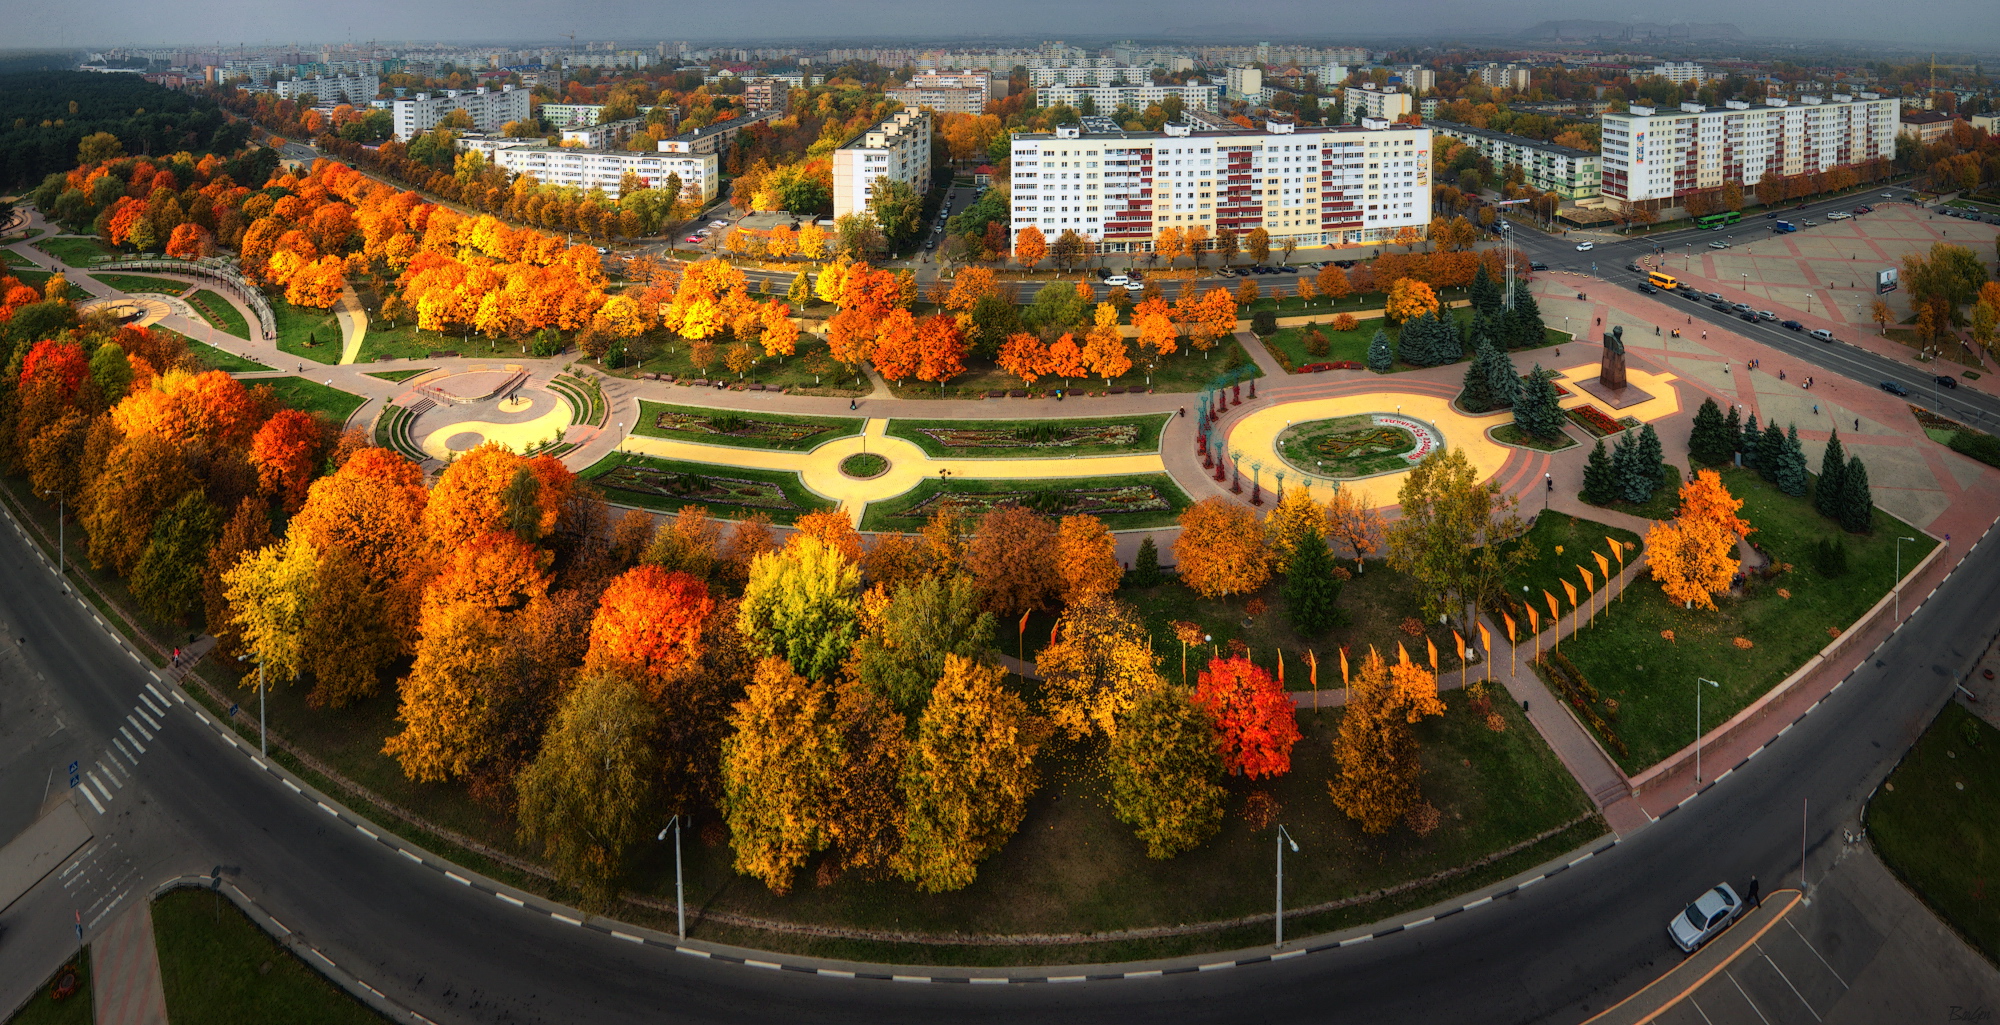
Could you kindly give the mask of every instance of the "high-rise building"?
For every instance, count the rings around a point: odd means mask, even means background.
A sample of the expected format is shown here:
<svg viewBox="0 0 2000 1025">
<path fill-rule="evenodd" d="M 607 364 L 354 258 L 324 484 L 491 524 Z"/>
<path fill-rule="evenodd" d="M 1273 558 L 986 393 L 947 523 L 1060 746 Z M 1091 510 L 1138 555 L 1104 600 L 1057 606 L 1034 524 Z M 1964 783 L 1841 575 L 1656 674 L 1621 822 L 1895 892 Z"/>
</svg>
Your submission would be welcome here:
<svg viewBox="0 0 2000 1025">
<path fill-rule="evenodd" d="M 471 116 L 475 132 L 494 134 L 507 122 L 526 119 L 530 113 L 530 93 L 507 84 L 497 91 L 482 87 L 472 91 L 449 90 L 441 94 L 418 93 L 414 98 L 393 100 L 394 134 L 398 140 L 407 141 L 436 127 L 452 110 L 464 110 Z"/>
<path fill-rule="evenodd" d="M 757 111 L 768 111 L 781 114 L 788 111 L 791 86 L 783 80 L 767 77 L 757 77 L 745 81 L 744 102 L 749 109 Z"/>
<path fill-rule="evenodd" d="M 1446 121 L 1430 120 L 1428 124 L 1435 133 L 1465 142 L 1490 160 L 1496 168 L 1522 167 L 1527 184 L 1540 192 L 1554 192 L 1568 200 L 1598 196 L 1601 184 L 1601 160 L 1598 154 L 1518 135 Z"/>
<path fill-rule="evenodd" d="M 1302 245 L 1354 245 L 1394 238 L 1403 228 L 1425 229 L 1431 216 L 1430 129 L 1371 118 L 1358 126 L 1311 128 L 1273 121 L 1260 130 L 1237 128 L 1209 130 L 1174 124 L 1159 132 L 1089 132 L 1068 126 L 1051 133 L 1018 134 L 1012 137 L 1012 231 L 1016 234 L 1033 224 L 1049 238 L 1071 229 L 1095 244 L 1099 252 L 1143 252 L 1162 228 L 1264 229 L 1276 240 L 1292 238 Z"/>
<path fill-rule="evenodd" d="M 929 113 L 906 109 L 895 114 L 883 122 L 864 131 L 833 153 L 833 205 L 835 217 L 867 211 L 870 188 L 877 179 L 886 178 L 907 183 L 920 194 L 929 189 L 932 122 Z"/>
<path fill-rule="evenodd" d="M 1775 98 L 1759 103 L 1732 100 L 1717 108 L 1688 102 L 1673 110 L 1634 105 L 1627 111 L 1602 114 L 1602 195 L 1627 207 L 1654 210 L 1676 207 L 1686 194 L 1735 182 L 1750 190 L 1765 177 L 1824 172 L 1829 168 L 1894 157 L 1900 109 L 1898 99 L 1865 92 L 1856 95 L 1804 96 L 1795 103 Z"/>
<path fill-rule="evenodd" d="M 1666 79 L 1674 84 L 1702 83 L 1708 76 L 1705 68 L 1701 64 L 1692 62 L 1663 62 L 1652 67 L 1650 74 Z"/>
<path fill-rule="evenodd" d="M 374 99 L 379 89 L 379 79 L 373 74 L 335 77 L 318 77 L 280 81 L 276 85 L 276 95 L 281 99 L 309 101 L 309 105 L 329 106 L 345 103 L 363 107 Z"/>
<path fill-rule="evenodd" d="M 1493 88 L 1506 88 L 1518 92 L 1525 92 L 1530 88 L 1531 70 L 1527 66 L 1509 63 L 1495 63 L 1481 65 L 1472 70 L 1483 84 Z"/>
<path fill-rule="evenodd" d="M 1263 89 L 1263 75 L 1261 67 L 1244 67 L 1230 66 L 1226 72 L 1226 94 L 1229 99 L 1255 101 L 1260 97 Z"/>
</svg>

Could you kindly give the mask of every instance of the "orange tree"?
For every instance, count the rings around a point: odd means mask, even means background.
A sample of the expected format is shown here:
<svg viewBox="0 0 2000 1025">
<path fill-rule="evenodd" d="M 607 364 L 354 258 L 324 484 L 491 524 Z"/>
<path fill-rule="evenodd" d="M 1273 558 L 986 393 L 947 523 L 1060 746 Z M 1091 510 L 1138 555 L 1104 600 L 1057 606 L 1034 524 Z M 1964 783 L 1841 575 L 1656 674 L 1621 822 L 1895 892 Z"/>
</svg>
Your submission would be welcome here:
<svg viewBox="0 0 2000 1025">
<path fill-rule="evenodd" d="M 1421 802 L 1419 782 L 1422 770 L 1418 743 L 1410 727 L 1426 717 L 1443 714 L 1445 705 L 1437 696 L 1435 675 L 1404 658 L 1392 667 L 1372 647 L 1351 687 L 1333 749 L 1338 768 L 1328 788 L 1336 806 L 1359 823 L 1366 834 L 1382 834 Z"/>
<path fill-rule="evenodd" d="M 1654 524 L 1646 539 L 1649 563 L 1654 577 L 1670 599 L 1691 608 L 1695 603 L 1714 611 L 1713 595 L 1727 592 L 1741 563 L 1734 555 L 1737 542 L 1753 529 L 1735 514 L 1743 503 L 1729 494 L 1715 471 L 1703 470 L 1680 488 L 1681 506 L 1677 519 Z"/>
<path fill-rule="evenodd" d="M 1255 591 L 1266 583 L 1270 575 L 1270 558 L 1265 534 L 1254 513 L 1246 507 L 1219 497 L 1207 498 L 1189 508 L 1178 518 L 1181 530 L 1173 545 L 1182 580 L 1203 597 L 1214 598 Z"/>
<path fill-rule="evenodd" d="M 1289 771 L 1291 749 L 1300 738 L 1296 707 L 1290 697 L 1268 672 L 1241 656 L 1224 659 L 1215 657 L 1201 673 L 1192 699 L 1212 716 L 1217 740 L 1227 771 L 1254 779 L 1279 776 Z"/>
</svg>

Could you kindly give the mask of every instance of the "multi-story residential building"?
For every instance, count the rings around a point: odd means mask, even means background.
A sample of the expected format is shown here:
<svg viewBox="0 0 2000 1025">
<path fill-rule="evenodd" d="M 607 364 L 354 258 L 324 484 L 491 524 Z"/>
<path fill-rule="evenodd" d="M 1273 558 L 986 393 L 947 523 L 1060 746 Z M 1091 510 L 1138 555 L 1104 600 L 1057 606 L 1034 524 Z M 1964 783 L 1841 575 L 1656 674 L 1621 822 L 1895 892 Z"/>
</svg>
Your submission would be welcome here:
<svg viewBox="0 0 2000 1025">
<path fill-rule="evenodd" d="M 1392 76 L 1400 77 L 1404 89 L 1414 94 L 1428 93 L 1436 88 L 1436 72 L 1432 69 L 1417 65 L 1410 65 L 1392 70 Z"/>
<path fill-rule="evenodd" d="M 1038 88 L 1053 85 L 1096 86 L 1115 84 L 1144 84 L 1152 82 L 1152 68 L 1128 65 L 1106 58 L 1064 62 L 1038 62 L 1028 69 L 1030 87 Z"/>
<path fill-rule="evenodd" d="M 789 110 L 791 85 L 778 79 L 769 77 L 757 77 L 745 81 L 744 101 L 749 110 L 766 111 L 781 114 Z"/>
<path fill-rule="evenodd" d="M 328 106 L 346 103 L 361 106 L 374 99 L 379 89 L 379 79 L 373 75 L 319 77 L 279 81 L 276 85 L 276 95 L 281 99 L 309 101 L 309 105 Z"/>
<path fill-rule="evenodd" d="M 471 91 L 449 90 L 441 94 L 418 93 L 414 98 L 394 100 L 393 107 L 395 139 L 407 141 L 434 128 L 452 110 L 464 110 L 470 115 L 476 132 L 487 134 L 496 133 L 506 122 L 526 119 L 530 113 L 530 93 L 507 84 L 497 91 L 482 87 Z"/>
<path fill-rule="evenodd" d="M 1123 65 L 1157 68 L 1170 72 L 1193 70 L 1195 64 L 1194 59 L 1181 51 L 1139 46 L 1129 41 L 1110 46 L 1109 55 Z"/>
<path fill-rule="evenodd" d="M 1930 110 L 1905 110 L 1900 115 L 1901 133 L 1912 137 L 1921 143 L 1929 143 L 1949 137 L 1958 119 L 1953 114 Z"/>
<path fill-rule="evenodd" d="M 1650 70 L 1651 75 L 1663 78 L 1675 84 L 1698 84 L 1707 80 L 1708 76 L 1705 66 L 1694 62 L 1663 62 L 1653 66 Z"/>
<path fill-rule="evenodd" d="M 1372 86 L 1347 87 L 1343 92 L 1346 116 L 1349 121 L 1357 123 L 1366 117 L 1391 121 L 1410 114 L 1413 109 L 1411 94 L 1392 88 L 1378 89 Z"/>
<path fill-rule="evenodd" d="M 661 142 L 656 152 L 632 152 L 549 145 L 544 140 L 503 138 L 490 136 L 468 136 L 459 140 L 460 149 L 482 153 L 494 164 L 518 174 L 533 175 L 536 181 L 570 187 L 594 189 L 616 197 L 626 172 L 636 174 L 649 187 L 664 187 L 670 175 L 679 177 L 683 197 L 708 202 L 719 193 L 718 158 L 713 152 L 699 154 L 667 151 L 668 142 Z"/>
<path fill-rule="evenodd" d="M 834 152 L 832 173 L 834 216 L 838 217 L 867 211 L 870 188 L 877 179 L 886 178 L 907 183 L 920 194 L 927 191 L 930 185 L 932 120 L 928 113 L 907 109 L 897 113 L 878 125 L 864 131 Z"/>
<path fill-rule="evenodd" d="M 1565 199 L 1574 200 L 1598 196 L 1601 184 L 1601 162 L 1598 154 L 1508 133 L 1446 121 L 1428 121 L 1434 133 L 1457 139 L 1469 145 L 1493 162 L 1495 167 L 1520 166 L 1526 175 L 1526 183 L 1539 191 L 1557 193 Z"/>
<path fill-rule="evenodd" d="M 605 107 L 599 104 L 575 104 L 545 103 L 536 109 L 536 116 L 549 128 L 558 130 L 597 125 Z"/>
<path fill-rule="evenodd" d="M 2000 114 L 1989 114 L 1974 114 L 1968 119 L 1972 127 L 1991 133 L 2000 132 Z"/>
<path fill-rule="evenodd" d="M 1052 86 L 1036 90 L 1037 101 L 1045 106 L 1064 104 L 1080 108 L 1087 97 L 1097 110 L 1108 114 L 1123 105 L 1138 113 L 1171 97 L 1179 98 L 1184 109 L 1217 110 L 1220 90 L 1216 86 L 1197 83 L 1184 85 L 1150 85 L 1090 87 Z"/>
<path fill-rule="evenodd" d="M 1733 100 L 1718 108 L 1688 102 L 1673 110 L 1641 106 L 1602 115 L 1602 196 L 1627 208 L 1660 209 L 1677 207 L 1686 194 L 1735 182 L 1749 190 L 1767 176 L 1790 176 L 1894 156 L 1900 109 L 1899 100 L 1865 92 L 1855 95 L 1805 96 L 1795 103 L 1773 97 L 1759 104 Z"/>
<path fill-rule="evenodd" d="M 1007 86 L 1006 78 L 985 70 L 949 72 L 926 72 L 915 75 L 908 83 L 887 90 L 885 95 L 911 109 L 927 108 L 940 113 L 982 114 L 988 101 L 1004 97 Z"/>
<path fill-rule="evenodd" d="M 1158 132 L 1089 132 L 1073 127 L 1011 137 L 1012 231 L 1017 234 L 1032 224 L 1051 237 L 1069 229 L 1087 238 L 1102 252 L 1143 252 L 1162 228 L 1265 229 L 1275 240 L 1294 239 L 1301 245 L 1353 245 L 1393 238 L 1403 228 L 1425 229 L 1430 219 L 1430 129 L 1371 118 L 1358 126 L 1310 128 L 1273 120 L 1262 131 L 1231 126 L 1220 131 L 1173 124 Z"/>
<path fill-rule="evenodd" d="M 643 116 L 562 130 L 561 141 L 563 145 L 591 149 L 610 149 L 619 148 L 634 135 L 644 132 L 648 120 Z"/>
<path fill-rule="evenodd" d="M 1346 82 L 1351 72 L 1350 68 L 1344 65 L 1329 63 L 1313 69 L 1321 88 L 1327 90 L 1339 87 Z"/>
<path fill-rule="evenodd" d="M 652 65 L 655 60 L 655 54 L 642 50 L 624 50 L 613 52 L 594 52 L 566 54 L 562 58 L 562 65 L 567 68 L 592 68 L 622 70 L 634 70 Z"/>
<path fill-rule="evenodd" d="M 1509 63 L 1494 62 L 1484 64 L 1471 69 L 1483 84 L 1493 88 L 1505 88 L 1520 92 L 1526 91 L 1530 85 L 1531 72 L 1527 66 Z"/>
<path fill-rule="evenodd" d="M 1226 69 L 1226 96 L 1231 99 L 1254 101 L 1260 97 L 1263 87 L 1263 75 L 1261 67 L 1244 67 L 1232 66 Z"/>
<path fill-rule="evenodd" d="M 726 163 L 733 140 L 744 129 L 772 118 L 773 114 L 766 112 L 750 114 L 708 125 L 661 141 L 658 148 L 662 152 L 689 154 L 713 154 Z"/>
<path fill-rule="evenodd" d="M 1202 47 L 1197 52 L 1201 63 L 1208 65 L 1251 64 L 1262 65 L 1283 64 L 1307 66 L 1329 63 L 1352 64 L 1365 63 L 1369 58 L 1368 51 L 1358 48 L 1340 48 L 1322 49 L 1294 46 L 1274 46 L 1268 43 L 1261 43 L 1253 46 L 1224 46 Z"/>
</svg>

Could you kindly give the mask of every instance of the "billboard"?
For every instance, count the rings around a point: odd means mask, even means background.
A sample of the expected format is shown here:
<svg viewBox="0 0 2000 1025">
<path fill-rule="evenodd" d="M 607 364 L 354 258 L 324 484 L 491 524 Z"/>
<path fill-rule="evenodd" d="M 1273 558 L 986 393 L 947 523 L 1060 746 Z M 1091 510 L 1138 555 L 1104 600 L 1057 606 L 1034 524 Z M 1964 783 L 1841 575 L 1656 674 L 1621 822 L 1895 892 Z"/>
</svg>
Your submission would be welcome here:
<svg viewBox="0 0 2000 1025">
<path fill-rule="evenodd" d="M 1896 290 L 1898 286 L 1898 268 L 1886 268 L 1878 271 L 1876 287 L 1877 293 L 1881 294 Z"/>
</svg>

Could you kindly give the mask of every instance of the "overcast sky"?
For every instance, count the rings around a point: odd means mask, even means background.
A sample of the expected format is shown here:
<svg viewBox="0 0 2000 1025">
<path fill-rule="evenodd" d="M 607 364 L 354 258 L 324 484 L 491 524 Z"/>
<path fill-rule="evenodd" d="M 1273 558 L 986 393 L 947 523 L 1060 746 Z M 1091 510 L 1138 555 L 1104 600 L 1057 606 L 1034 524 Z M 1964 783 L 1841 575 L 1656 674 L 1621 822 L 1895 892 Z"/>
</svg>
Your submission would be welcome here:
<svg viewBox="0 0 2000 1025">
<path fill-rule="evenodd" d="M 2000 46 L 2000 0 L 1923 0 L 1901 4 L 1870 0 L 1685 0 L 1651 8 L 1608 7 L 1597 0 L 1528 0 L 1516 4 L 1483 0 L 1407 0 L 1401 3 L 1349 0 L 968 0 L 748 0 L 700 4 L 651 0 L 352 0 L 336 3 L 289 0 L 82 0 L 29 7 L 28 0 L 0 0 L 0 22 L 8 25 L 8 45 L 210 44 L 416 40 L 549 41 L 574 31 L 579 38 L 647 44 L 663 39 L 718 40 L 931 37 L 988 34 L 1048 38 L 1169 35 L 1226 41 L 1307 37 L 1327 41 L 1386 36 L 1444 38 L 1460 34 L 1514 33 L 1545 19 L 1642 20 L 1733 23 L 1754 39 L 1881 40 L 1959 50 Z"/>
</svg>

